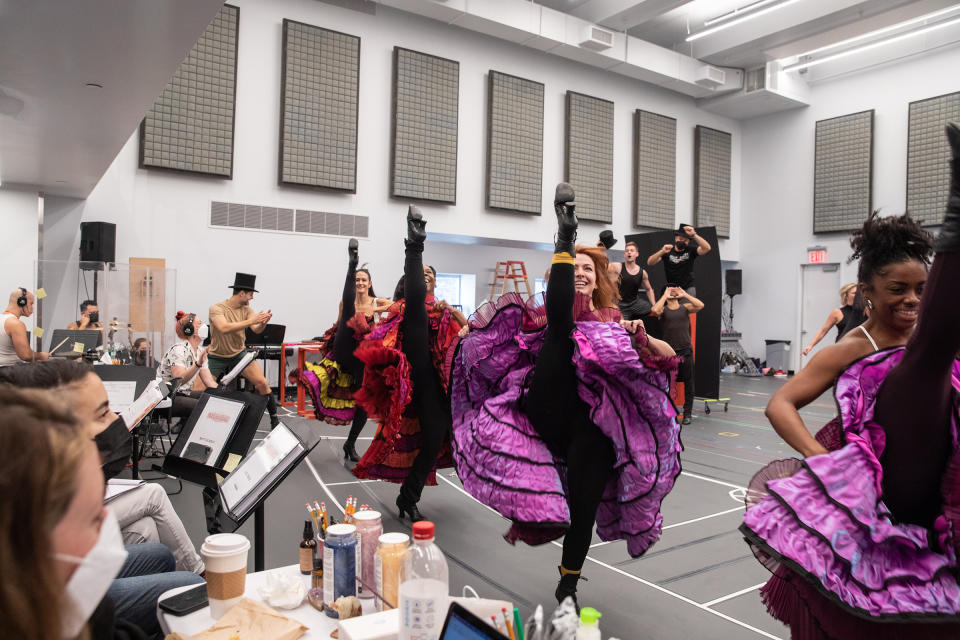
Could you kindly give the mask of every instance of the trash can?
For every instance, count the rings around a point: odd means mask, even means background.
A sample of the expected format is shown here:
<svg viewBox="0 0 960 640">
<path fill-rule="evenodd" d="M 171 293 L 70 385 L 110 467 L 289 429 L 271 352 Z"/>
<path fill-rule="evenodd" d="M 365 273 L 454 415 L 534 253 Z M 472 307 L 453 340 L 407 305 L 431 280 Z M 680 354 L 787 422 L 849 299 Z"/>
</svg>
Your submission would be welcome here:
<svg viewBox="0 0 960 640">
<path fill-rule="evenodd" d="M 788 371 L 791 340 L 765 340 L 766 346 L 766 366 L 775 371 L 779 370 Z"/>
</svg>

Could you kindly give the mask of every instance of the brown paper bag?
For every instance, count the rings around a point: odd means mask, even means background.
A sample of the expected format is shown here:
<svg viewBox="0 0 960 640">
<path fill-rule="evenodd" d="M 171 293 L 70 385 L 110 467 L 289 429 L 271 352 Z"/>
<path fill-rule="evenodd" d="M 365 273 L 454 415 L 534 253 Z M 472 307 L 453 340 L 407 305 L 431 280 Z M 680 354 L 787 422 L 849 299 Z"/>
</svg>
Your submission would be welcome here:
<svg viewBox="0 0 960 640">
<path fill-rule="evenodd" d="M 248 639 L 267 640 L 295 640 L 307 632 L 307 627 L 295 620 L 285 617 L 265 604 L 246 598 L 239 602 L 207 630 L 192 636 L 185 636 L 181 634 L 169 634 L 165 640 L 244 640 Z"/>
</svg>

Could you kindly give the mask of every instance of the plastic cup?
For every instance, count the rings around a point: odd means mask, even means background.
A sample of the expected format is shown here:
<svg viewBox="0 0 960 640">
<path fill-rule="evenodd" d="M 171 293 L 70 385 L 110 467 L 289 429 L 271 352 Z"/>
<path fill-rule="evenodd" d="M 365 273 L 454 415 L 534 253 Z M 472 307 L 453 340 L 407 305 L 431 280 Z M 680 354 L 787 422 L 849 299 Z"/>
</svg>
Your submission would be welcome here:
<svg viewBox="0 0 960 640">
<path fill-rule="evenodd" d="M 210 614 L 215 620 L 219 618 L 243 597 L 245 589 L 245 578 L 247 570 L 247 558 L 250 542 L 244 535 L 231 533 L 209 535 L 201 547 L 200 552 L 206 567 L 206 577 Z"/>
</svg>

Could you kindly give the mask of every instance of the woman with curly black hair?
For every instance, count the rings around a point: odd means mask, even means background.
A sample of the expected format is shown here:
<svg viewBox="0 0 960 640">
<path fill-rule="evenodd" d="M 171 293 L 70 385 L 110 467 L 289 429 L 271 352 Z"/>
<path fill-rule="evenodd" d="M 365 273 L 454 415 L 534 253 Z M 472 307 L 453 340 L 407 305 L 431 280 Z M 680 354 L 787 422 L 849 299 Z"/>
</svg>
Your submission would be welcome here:
<svg viewBox="0 0 960 640">
<path fill-rule="evenodd" d="M 960 129 L 950 124 L 948 134 L 953 151 L 951 192 L 943 228 L 933 247 L 938 253 L 928 274 L 931 237 L 908 216 L 881 219 L 874 213 L 851 238 L 861 291 L 872 316 L 833 346 L 826 347 L 770 400 L 766 413 L 777 433 L 806 459 L 774 461 L 753 479 L 747 498 L 748 508 L 741 530 L 759 557 L 775 574 L 760 592 L 771 614 L 791 627 L 792 638 L 807 640 L 830 638 L 960 638 L 960 453 L 957 429 L 960 401 L 960 367 L 953 359 L 960 345 L 960 303 L 955 284 L 960 276 Z M 840 415 L 813 438 L 797 411 L 832 386 Z"/>
</svg>

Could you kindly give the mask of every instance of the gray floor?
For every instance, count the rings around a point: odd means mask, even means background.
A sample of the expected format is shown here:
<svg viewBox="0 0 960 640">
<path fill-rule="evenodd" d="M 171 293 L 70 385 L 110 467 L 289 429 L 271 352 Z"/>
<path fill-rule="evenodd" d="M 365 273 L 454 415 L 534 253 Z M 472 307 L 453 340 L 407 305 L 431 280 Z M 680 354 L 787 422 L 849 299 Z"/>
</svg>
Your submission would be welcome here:
<svg viewBox="0 0 960 640">
<path fill-rule="evenodd" d="M 666 639 L 679 638 L 788 638 L 789 631 L 767 615 L 759 599 L 758 589 L 769 573 L 755 560 L 736 529 L 742 517 L 742 491 L 751 476 L 769 460 L 793 455 L 763 417 L 763 406 L 784 380 L 721 376 L 721 396 L 730 398 L 728 412 L 715 403 L 709 416 L 700 401 L 695 407 L 693 424 L 683 429 L 683 472 L 663 506 L 665 528 L 661 540 L 642 558 L 630 559 L 623 542 L 605 544 L 596 539 L 583 572 L 588 579 L 579 586 L 580 602 L 600 609 L 604 637 Z M 437 540 L 450 561 L 451 591 L 457 595 L 464 585 L 470 584 L 482 595 L 513 600 L 526 617 L 537 603 L 552 603 L 560 555 L 559 545 L 511 547 L 501 539 L 508 522 L 464 493 L 454 472 L 447 469 L 439 479 L 439 486 L 426 488 L 419 508 L 437 525 Z M 266 567 L 270 568 L 295 563 L 308 499 L 342 506 L 350 493 L 384 514 L 385 530 L 409 531 L 409 525 L 396 519 L 396 484 L 356 480 L 343 462 L 341 449 L 346 429 L 312 422 L 326 437 L 266 503 Z M 170 497 L 198 547 L 205 534 L 199 487 L 185 484 L 181 494 Z M 834 414 L 833 400 L 827 393 L 801 412 L 811 430 L 827 422 Z M 358 447 L 362 452 L 373 434 L 374 424 L 369 424 Z M 252 519 L 240 531 L 252 538 Z M 170 491 L 177 483 L 163 480 Z"/>
</svg>

